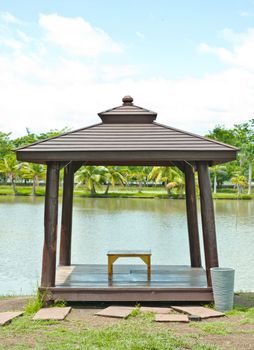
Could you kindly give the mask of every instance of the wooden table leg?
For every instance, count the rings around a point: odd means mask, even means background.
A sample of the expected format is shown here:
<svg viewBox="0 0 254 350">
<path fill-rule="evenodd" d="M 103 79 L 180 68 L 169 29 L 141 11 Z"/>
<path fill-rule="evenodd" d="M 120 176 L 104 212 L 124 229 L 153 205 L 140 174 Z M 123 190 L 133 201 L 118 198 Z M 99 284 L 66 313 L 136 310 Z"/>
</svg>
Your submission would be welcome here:
<svg viewBox="0 0 254 350">
<path fill-rule="evenodd" d="M 144 255 L 140 256 L 140 257 L 147 266 L 147 276 L 149 282 L 151 279 L 151 259 L 150 255 Z"/>
<path fill-rule="evenodd" d="M 112 280 L 113 266 L 111 259 L 111 256 L 108 256 L 108 279 L 111 280 Z"/>
<path fill-rule="evenodd" d="M 151 279 L 151 258 L 152 257 L 148 256 L 147 271 L 148 281 L 152 280 Z"/>
<path fill-rule="evenodd" d="M 118 258 L 118 256 L 111 255 L 109 256 L 108 257 L 108 279 L 111 280 L 112 280 L 113 270 L 113 264 Z"/>
</svg>

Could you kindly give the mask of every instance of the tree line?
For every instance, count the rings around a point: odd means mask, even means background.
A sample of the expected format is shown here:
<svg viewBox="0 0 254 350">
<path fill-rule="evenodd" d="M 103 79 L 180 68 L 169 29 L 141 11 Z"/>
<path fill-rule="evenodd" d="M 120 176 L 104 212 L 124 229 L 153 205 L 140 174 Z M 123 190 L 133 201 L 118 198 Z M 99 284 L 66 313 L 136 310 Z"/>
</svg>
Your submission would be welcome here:
<svg viewBox="0 0 254 350">
<path fill-rule="evenodd" d="M 215 193 L 217 190 L 217 186 L 222 186 L 226 181 L 230 181 L 236 188 L 238 192 L 242 192 L 247 186 L 248 190 L 248 194 L 251 194 L 252 181 L 253 177 L 254 148 L 254 119 L 250 119 L 247 123 L 236 124 L 231 128 L 226 128 L 225 126 L 217 125 L 213 130 L 208 133 L 207 137 L 239 148 L 240 150 L 237 157 L 237 160 L 232 162 L 221 165 L 217 165 L 210 168 L 211 176 L 213 183 Z"/>
<path fill-rule="evenodd" d="M 183 195 L 184 187 L 184 177 L 182 172 L 176 167 L 123 166 L 83 166 L 75 173 L 75 182 L 77 187 L 84 185 L 92 194 L 96 194 L 98 190 L 103 190 L 106 195 L 109 191 L 110 186 L 121 185 L 126 186 L 133 184 L 139 186 L 160 184 L 165 187 L 168 193 L 175 192 Z M 235 187 L 238 193 L 243 192 L 245 188 L 248 188 L 248 194 L 251 194 L 251 188 L 253 172 L 254 150 L 254 118 L 245 123 L 234 125 L 231 129 L 221 125 L 215 126 L 213 130 L 208 133 L 206 137 L 241 148 L 237 160 L 232 162 L 221 165 L 216 165 L 210 168 L 211 179 L 214 193 L 226 183 Z M 40 182 L 44 182 L 46 175 L 46 168 L 44 165 L 17 161 L 14 150 L 19 147 L 25 146 L 31 143 L 59 135 L 69 130 L 66 128 L 61 130 L 51 130 L 45 133 L 36 134 L 27 129 L 26 135 L 13 139 L 10 133 L 6 133 L 0 132 L 0 183 L 11 183 L 14 194 L 17 194 L 16 184 L 32 184 L 32 195 L 35 195 L 36 189 Z M 63 172 L 59 175 L 63 178 Z"/>
</svg>

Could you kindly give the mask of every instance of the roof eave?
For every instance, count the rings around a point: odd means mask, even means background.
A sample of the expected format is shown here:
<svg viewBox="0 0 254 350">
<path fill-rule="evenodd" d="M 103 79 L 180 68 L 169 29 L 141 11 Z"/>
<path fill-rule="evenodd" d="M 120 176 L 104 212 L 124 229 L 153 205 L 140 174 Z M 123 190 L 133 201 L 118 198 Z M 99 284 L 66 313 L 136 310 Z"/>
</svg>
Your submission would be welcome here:
<svg viewBox="0 0 254 350">
<path fill-rule="evenodd" d="M 20 150 L 16 152 L 18 161 L 25 161 L 39 163 L 56 162 L 77 161 L 92 164 L 99 164 L 97 163 L 105 164 L 118 163 L 125 164 L 134 164 L 143 163 L 158 165 L 174 161 L 189 161 L 193 162 L 204 161 L 210 164 L 217 164 L 232 161 L 236 159 L 237 151 L 235 150 L 215 151 L 194 150 L 189 151 L 183 150 L 166 151 L 162 150 L 139 150 L 117 151 L 90 151 L 37 151 Z"/>
</svg>

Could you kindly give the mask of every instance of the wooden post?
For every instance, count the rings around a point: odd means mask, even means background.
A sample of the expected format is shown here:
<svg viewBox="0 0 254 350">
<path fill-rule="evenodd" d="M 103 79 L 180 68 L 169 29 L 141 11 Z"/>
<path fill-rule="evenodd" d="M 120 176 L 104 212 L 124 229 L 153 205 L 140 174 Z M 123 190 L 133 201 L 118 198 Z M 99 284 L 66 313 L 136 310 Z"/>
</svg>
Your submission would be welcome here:
<svg viewBox="0 0 254 350">
<path fill-rule="evenodd" d="M 48 163 L 47 170 L 46 190 L 45 199 L 44 226 L 44 240 L 43 257 L 42 268 L 41 287 L 55 287 L 56 257 L 57 230 L 58 206 L 58 198 L 59 176 L 59 171 L 60 167 L 58 163 L 52 162 L 53 163 Z"/>
<path fill-rule="evenodd" d="M 197 162 L 198 172 L 198 176 L 200 192 L 201 212 L 203 235 L 204 247 L 206 266 L 207 280 L 208 286 L 211 286 L 211 280 L 210 267 L 218 267 L 218 258 L 216 236 L 214 209 L 212 195 L 209 173 L 208 166 L 207 162 Z"/>
<path fill-rule="evenodd" d="M 62 209 L 61 230 L 60 253 L 60 265 L 70 266 L 71 262 L 71 247 L 72 225 L 72 219 L 73 197 L 73 193 L 74 171 L 74 167 L 71 161 L 64 169 L 64 179 L 63 192 Z"/>
<path fill-rule="evenodd" d="M 198 225 L 197 210 L 196 195 L 195 182 L 194 171 L 191 165 L 186 163 L 184 168 L 185 178 L 186 201 L 187 219 L 188 229 L 189 241 L 190 257 L 191 263 L 191 267 L 201 267 L 201 260 L 200 249 L 199 234 Z"/>
</svg>

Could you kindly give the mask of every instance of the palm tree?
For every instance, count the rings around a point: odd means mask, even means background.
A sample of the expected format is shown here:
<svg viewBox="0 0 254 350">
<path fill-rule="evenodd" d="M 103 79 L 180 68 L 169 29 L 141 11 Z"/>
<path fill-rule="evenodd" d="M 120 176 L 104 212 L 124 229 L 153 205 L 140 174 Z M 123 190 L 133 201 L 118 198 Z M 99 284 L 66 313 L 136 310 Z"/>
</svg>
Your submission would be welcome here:
<svg viewBox="0 0 254 350">
<path fill-rule="evenodd" d="M 182 173 L 176 169 L 172 167 L 165 167 L 155 166 L 157 167 L 153 167 L 148 177 L 148 179 L 156 180 L 154 181 L 157 183 L 164 183 L 168 194 L 170 194 L 170 190 L 175 187 L 179 187 L 180 191 L 180 194 L 182 194 L 184 186 L 184 179 Z"/>
<path fill-rule="evenodd" d="M 25 179 L 32 180 L 32 196 L 35 196 L 36 192 L 36 188 L 38 185 L 40 180 L 44 180 L 46 176 L 46 170 L 45 166 L 41 164 L 30 163 L 24 162 L 26 163 L 21 163 L 18 168 L 20 169 L 21 177 Z"/>
<path fill-rule="evenodd" d="M 130 167 L 130 171 L 128 175 L 128 180 L 136 180 L 141 191 L 141 189 L 143 184 L 146 183 L 147 180 L 150 172 L 150 167 L 144 166 L 137 166 L 133 167 Z"/>
<path fill-rule="evenodd" d="M 245 176 L 238 174 L 235 175 L 235 176 L 231 178 L 231 181 L 237 189 L 238 194 L 240 194 L 242 192 L 244 188 L 248 186 L 248 183 L 245 177 Z"/>
<path fill-rule="evenodd" d="M 107 168 L 107 172 L 105 175 L 107 179 L 107 185 L 104 194 L 108 194 L 109 188 L 111 184 L 114 187 L 116 183 L 120 183 L 123 185 L 127 184 L 126 183 L 126 179 L 124 175 L 125 175 L 127 170 L 126 169 L 122 169 L 118 167 L 114 166 L 108 166 Z"/>
<path fill-rule="evenodd" d="M 243 147 L 245 154 L 246 161 L 248 162 L 248 192 L 249 196 L 251 194 L 252 184 L 253 163 L 254 157 L 254 145 L 253 141 L 243 146 Z M 252 138 L 253 140 L 253 137 Z"/>
<path fill-rule="evenodd" d="M 218 175 L 225 175 L 227 174 L 226 167 L 221 165 L 216 165 L 210 168 L 210 173 L 213 174 L 213 193 L 217 193 L 217 179 Z"/>
<path fill-rule="evenodd" d="M 17 194 L 16 185 L 15 181 L 16 179 L 18 168 L 18 164 L 16 158 L 17 157 L 13 154 L 9 154 L 0 161 L 0 173 L 3 173 L 6 177 L 11 182 L 14 194 L 16 195 Z"/>
<path fill-rule="evenodd" d="M 96 195 L 96 187 L 100 188 L 102 184 L 107 182 L 107 176 L 108 170 L 106 167 L 102 166 L 85 166 L 80 168 L 75 177 L 75 181 L 77 182 L 77 186 L 79 186 L 83 184 L 85 184 L 90 191 L 92 195 Z"/>
</svg>

